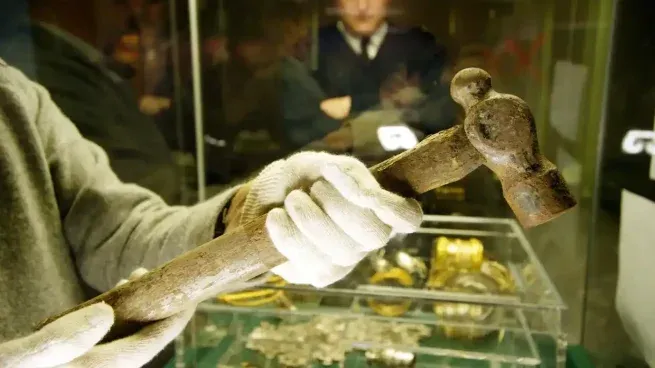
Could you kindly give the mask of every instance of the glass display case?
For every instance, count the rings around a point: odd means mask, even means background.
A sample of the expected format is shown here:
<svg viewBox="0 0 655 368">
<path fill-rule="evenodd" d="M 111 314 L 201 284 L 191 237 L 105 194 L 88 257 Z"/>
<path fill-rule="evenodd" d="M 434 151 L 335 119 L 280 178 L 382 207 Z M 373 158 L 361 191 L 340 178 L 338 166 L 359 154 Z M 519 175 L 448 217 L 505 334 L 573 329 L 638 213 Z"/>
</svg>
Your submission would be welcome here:
<svg viewBox="0 0 655 368">
<path fill-rule="evenodd" d="M 104 148 L 118 177 L 153 190 L 170 204 L 192 205 L 246 180 L 273 161 L 306 149 L 351 155 L 371 166 L 415 146 L 428 136 L 462 123 L 465 114 L 449 95 L 450 80 L 461 68 L 478 67 L 490 72 L 495 90 L 525 99 L 534 116 L 540 149 L 559 169 L 579 203 L 576 208 L 546 224 L 521 230 L 503 196 L 499 179 L 484 165 L 461 180 L 421 195 L 426 221 L 419 233 L 393 238 L 383 252 L 372 253 L 346 279 L 320 291 L 272 279 L 267 285 L 205 302 L 176 345 L 175 357 L 170 351 L 151 365 L 176 367 L 308 365 L 309 361 L 344 366 L 415 366 L 419 367 L 520 366 L 561 367 L 567 365 L 567 346 L 582 345 L 600 367 L 640 367 L 655 360 L 655 345 L 642 330 L 655 325 L 649 313 L 655 306 L 648 263 L 643 263 L 654 235 L 647 218 L 655 212 L 654 105 L 655 94 L 653 13 L 646 2 L 613 0 L 104 0 L 85 1 L 29 0 L 0 5 L 8 20 L 0 29 L 0 57 L 46 87 L 62 110 L 86 137 Z M 310 339 L 322 341 L 316 350 L 296 350 L 292 358 L 268 351 L 272 339 L 278 348 Z M 399 333 L 405 340 L 381 339 Z"/>
<path fill-rule="evenodd" d="M 452 367 L 491 366 L 532 367 L 565 367 L 567 341 L 562 329 L 563 301 L 517 222 L 509 219 L 427 215 L 421 228 L 414 234 L 393 241 L 384 250 L 370 256 L 342 281 L 323 289 L 281 283 L 276 279 L 255 289 L 224 294 L 199 306 L 193 330 L 180 340 L 176 367 L 192 362 L 198 367 L 231 366 L 274 367 L 278 366 L 301 367 L 327 365 L 364 366 L 368 364 L 383 366 Z"/>
<path fill-rule="evenodd" d="M 588 220 L 596 197 L 594 189 L 599 171 L 597 149 L 600 138 L 614 23 L 617 6 L 615 1 L 441 1 L 396 1 L 389 4 L 388 19 L 390 24 L 419 29 L 432 36 L 441 56 L 440 77 L 432 83 L 446 86 L 456 71 L 466 67 L 480 67 L 490 72 L 496 90 L 517 95 L 527 101 L 534 113 L 541 150 L 560 168 L 579 204 L 577 208 L 558 219 L 526 232 L 527 238 L 568 308 L 561 316 L 562 335 L 568 342 L 596 346 L 595 340 L 600 338 L 591 325 L 584 328 L 588 304 L 588 274 L 586 268 L 593 229 Z M 290 95 L 285 80 L 285 60 L 289 55 L 306 66 L 313 78 L 295 74 L 290 78 L 304 94 L 316 97 L 320 91 L 326 97 L 338 96 L 330 83 L 322 80 L 321 61 L 329 59 L 330 45 L 321 46 L 322 35 L 344 18 L 336 1 L 279 2 L 265 6 L 223 1 L 198 4 L 199 9 L 213 9 L 221 26 L 208 27 L 237 43 L 228 47 L 231 58 L 218 67 L 224 74 L 237 75 L 230 71 L 249 67 L 247 49 L 262 57 L 274 53 L 271 48 L 282 50 L 278 67 L 282 82 L 265 97 L 268 102 L 255 110 L 268 108 L 271 100 L 278 101 L 272 107 L 275 112 L 252 112 L 253 116 L 264 114 L 270 130 L 287 127 L 292 117 L 286 116 L 298 95 Z M 345 119 L 347 127 L 349 118 L 352 129 L 338 129 L 299 147 L 283 135 L 277 139 L 287 149 L 266 151 L 261 165 L 300 149 L 321 150 L 351 154 L 372 165 L 398 152 L 385 150 L 381 139 L 370 133 L 385 124 L 395 125 L 397 117 L 383 106 L 389 103 L 395 108 L 404 108 L 385 100 L 386 85 L 380 85 L 379 104 Z M 499 182 L 489 170 L 481 168 L 462 180 L 424 195 L 421 200 L 427 214 L 513 218 L 512 214 L 502 196 Z M 418 139 L 461 121 L 462 113 L 456 110 L 452 116 L 446 103 L 433 108 L 441 119 L 439 128 L 429 130 L 408 118 L 406 122 Z M 249 83 L 268 78 L 258 76 L 251 65 L 250 78 L 247 71 L 235 82 L 239 88 L 213 84 L 207 71 L 201 72 L 203 89 L 215 87 L 230 90 L 224 101 L 231 101 Z M 213 141 L 242 146 L 239 137 L 252 136 L 253 128 L 235 122 L 237 132 L 218 134 Z M 401 73 L 389 73 L 390 84 L 411 87 L 416 81 Z M 256 168 L 239 163 L 232 166 L 247 172 L 224 175 L 231 180 L 249 176 Z M 593 352 L 609 360 L 622 358 L 623 352 L 608 354 L 610 347 L 604 344 Z M 285 27 L 264 27 L 266 35 L 256 35 L 261 29 L 245 21 L 289 25 Z M 223 125 L 204 119 L 205 137 Z M 239 153 L 239 149 L 226 149 L 237 163 L 243 158 L 251 164 L 255 161 Z M 211 168 L 207 168 L 207 188 L 223 186 L 223 182 L 212 180 Z M 357 118 L 364 120 L 370 116 L 377 121 L 375 126 L 360 124 L 365 133 L 359 128 Z M 615 290 L 610 288 L 597 291 L 599 298 L 611 298 Z M 215 100 L 216 92 L 202 92 L 202 101 Z M 303 99 L 301 103 L 321 107 L 321 101 Z M 207 143 L 205 157 L 217 157 L 207 153 L 218 146 Z M 306 125 L 314 126 L 318 121 L 304 115 Z M 442 97 L 436 89 L 431 97 L 436 100 Z M 205 109 L 215 108 L 214 104 L 202 103 Z M 603 312 L 615 316 L 615 311 L 611 309 Z M 420 116 L 421 106 L 412 111 Z M 250 30 L 245 36 L 242 27 Z M 208 28 L 200 24 L 201 31 Z M 249 99 L 238 98 L 243 103 Z"/>
</svg>

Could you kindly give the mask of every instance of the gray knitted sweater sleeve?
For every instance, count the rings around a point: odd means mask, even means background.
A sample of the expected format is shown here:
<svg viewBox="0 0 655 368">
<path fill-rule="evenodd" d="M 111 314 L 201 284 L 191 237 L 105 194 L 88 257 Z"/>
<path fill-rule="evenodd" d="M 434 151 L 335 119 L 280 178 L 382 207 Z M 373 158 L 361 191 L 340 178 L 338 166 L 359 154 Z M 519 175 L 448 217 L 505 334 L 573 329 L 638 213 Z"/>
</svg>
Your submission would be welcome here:
<svg viewBox="0 0 655 368">
<path fill-rule="evenodd" d="M 16 69 L 3 65 L 4 88 L 11 87 L 14 98 L 4 104 L 12 104 L 8 111 L 15 111 L 9 118 L 25 120 L 16 123 L 29 125 L 42 150 L 48 168 L 27 167 L 27 170 L 48 170 L 60 217 L 62 233 L 70 248 L 79 273 L 88 284 L 99 290 L 107 290 L 137 267 L 153 268 L 196 246 L 212 239 L 218 215 L 237 188 L 229 190 L 205 202 L 190 207 L 169 206 L 157 195 L 136 185 L 121 182 L 110 168 L 107 156 L 99 146 L 83 138 L 68 118 L 57 108 L 44 88 L 30 81 Z"/>
</svg>

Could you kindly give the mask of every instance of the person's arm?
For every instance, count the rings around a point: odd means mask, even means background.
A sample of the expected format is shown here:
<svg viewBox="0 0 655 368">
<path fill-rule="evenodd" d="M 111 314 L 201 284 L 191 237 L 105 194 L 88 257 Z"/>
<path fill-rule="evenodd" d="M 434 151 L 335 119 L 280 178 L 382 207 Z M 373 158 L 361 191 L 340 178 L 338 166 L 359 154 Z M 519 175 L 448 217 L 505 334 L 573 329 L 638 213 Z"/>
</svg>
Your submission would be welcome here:
<svg viewBox="0 0 655 368">
<path fill-rule="evenodd" d="M 180 334 L 193 316 L 196 308 L 192 307 L 164 319 L 148 324 L 131 334 L 112 341 L 100 343 L 115 323 L 114 309 L 106 303 L 100 302 L 72 312 L 42 327 L 38 331 L 23 337 L 0 343 L 0 366 L 4 367 L 77 368 L 119 367 L 126 368 L 135 368 L 142 367 L 150 361 L 176 337 Z M 137 279 L 148 272 L 144 269 L 137 269 L 126 279 L 119 281 L 118 286 Z"/>
<path fill-rule="evenodd" d="M 83 138 L 75 127 L 53 102 L 44 88 L 30 81 L 18 71 L 8 66 L 2 66 L 2 75 L 6 80 L 0 88 L 6 88 L 5 95 L 14 96 L 13 101 L 5 101 L 6 106 L 15 106 L 11 109 L 17 111 L 12 118 L 23 120 L 20 124 L 32 126 L 42 146 L 52 179 L 53 190 L 57 199 L 64 235 L 69 243 L 81 276 L 87 283 L 101 291 L 109 289 L 119 280 L 126 277 L 133 270 L 140 267 L 153 268 L 194 247 L 213 239 L 219 213 L 236 190 L 230 190 L 212 199 L 192 207 L 169 207 L 161 198 L 150 191 L 135 185 L 121 182 L 111 169 L 105 152 L 97 145 Z"/>
<path fill-rule="evenodd" d="M 285 135 L 290 143 L 297 147 L 301 147 L 312 142 L 323 138 L 341 127 L 341 119 L 339 119 L 339 110 L 343 110 L 342 106 L 346 101 L 332 100 L 335 102 L 329 102 L 320 86 L 303 64 L 292 58 L 287 58 L 282 64 L 281 80 L 282 84 L 282 109 Z"/>
<path fill-rule="evenodd" d="M 52 99 L 59 108 L 71 121 L 85 138 L 99 145 L 107 155 L 111 168 L 122 181 L 134 183 L 153 191 L 160 196 L 168 203 L 178 203 L 180 198 L 180 183 L 171 152 L 162 133 L 151 118 L 139 112 L 137 103 L 130 100 L 131 95 L 121 95 L 123 90 L 105 84 L 106 80 L 105 76 L 88 73 L 83 76 L 92 80 L 82 83 L 72 75 L 70 69 L 46 65 L 41 70 L 41 78 L 37 81 L 47 88 Z"/>
<path fill-rule="evenodd" d="M 180 187 L 171 152 L 161 131 L 152 119 L 140 111 L 136 96 L 127 82 L 104 62 L 98 52 L 89 45 L 54 26 L 36 23 L 30 28 L 36 39 L 34 58 L 38 72 L 33 76 L 35 81 L 45 87 L 60 110 L 72 121 L 83 136 L 102 147 L 108 155 L 111 167 L 121 180 L 135 183 L 154 191 L 169 203 L 178 203 L 180 194 Z M 11 64 L 24 72 L 33 64 L 24 60 Z"/>
</svg>

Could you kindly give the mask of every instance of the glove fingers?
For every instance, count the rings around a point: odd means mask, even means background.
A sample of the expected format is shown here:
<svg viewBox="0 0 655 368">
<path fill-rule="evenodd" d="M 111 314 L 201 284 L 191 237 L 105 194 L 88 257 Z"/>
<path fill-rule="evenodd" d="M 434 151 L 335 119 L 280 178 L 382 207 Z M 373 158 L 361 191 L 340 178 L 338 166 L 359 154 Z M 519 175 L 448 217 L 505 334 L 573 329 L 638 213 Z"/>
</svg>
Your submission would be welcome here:
<svg viewBox="0 0 655 368">
<path fill-rule="evenodd" d="M 137 279 L 148 273 L 148 270 L 142 267 L 135 269 L 130 275 L 129 274 L 128 281 L 132 281 Z"/>
<path fill-rule="evenodd" d="M 305 193 L 299 190 L 295 190 L 288 195 L 285 201 L 285 208 L 289 216 L 294 222 L 296 226 L 309 241 L 311 241 L 317 250 L 330 259 L 334 264 L 344 266 L 351 266 L 357 263 L 361 259 L 362 254 L 365 250 L 353 239 L 343 232 L 333 220 Z M 350 209 L 346 207 L 341 210 L 346 212 Z"/>
<path fill-rule="evenodd" d="M 325 261 L 325 257 L 308 238 L 307 239 L 296 226 L 285 210 L 278 208 L 270 211 L 267 217 L 266 226 L 270 237 L 279 252 L 290 261 L 274 268 L 273 272 L 279 275 L 289 282 L 324 286 L 339 279 L 334 277 L 335 270 L 340 274 L 347 274 L 353 267 L 334 266 Z"/>
<path fill-rule="evenodd" d="M 304 236 L 284 209 L 277 208 L 270 211 L 267 216 L 266 227 L 270 236 L 278 251 L 290 261 L 288 263 L 294 264 L 293 270 L 301 274 L 308 268 L 313 268 L 312 274 L 317 273 L 323 274 L 327 272 L 326 263 L 323 256 L 312 242 Z M 307 276 L 303 274 L 303 279 L 307 281 Z M 312 283 L 313 279 L 309 281 L 304 283 Z M 291 270 L 288 266 L 286 269 Z"/>
<path fill-rule="evenodd" d="M 324 272 L 325 276 L 313 278 L 308 283 L 308 275 L 312 275 L 316 272 L 315 269 L 298 268 L 296 265 L 290 262 L 287 262 L 283 264 L 275 267 L 270 271 L 283 278 L 288 282 L 296 284 L 309 284 L 317 288 L 323 288 L 341 279 L 351 272 L 354 266 L 349 267 L 339 266 L 332 266 Z"/>
<path fill-rule="evenodd" d="M 343 197 L 361 207 L 370 209 L 385 223 L 391 226 L 394 231 L 401 233 L 409 233 L 414 231 L 419 227 L 422 220 L 422 212 L 419 204 L 416 200 L 403 198 L 385 190 L 381 189 L 369 171 L 363 172 L 354 167 L 348 168 L 347 166 L 325 165 L 321 170 L 326 180 L 332 184 Z"/>
<path fill-rule="evenodd" d="M 252 183 L 244 205 L 244 211 L 241 218 L 241 223 L 246 223 L 278 206 L 282 204 L 287 195 L 291 190 L 304 186 L 308 186 L 320 177 L 321 173 L 318 168 L 331 160 L 331 155 L 325 153 L 307 152 L 302 152 L 293 155 L 286 159 L 276 161 L 267 166 L 256 178 Z"/>
<path fill-rule="evenodd" d="M 382 221 L 390 225 L 395 232 L 400 233 L 411 233 L 415 231 L 419 228 L 422 221 L 422 212 L 420 203 L 414 199 L 408 198 L 403 198 L 390 192 L 381 189 L 377 194 L 374 195 L 375 205 L 371 208 Z"/>
<path fill-rule="evenodd" d="M 330 285 L 343 278 L 353 270 L 355 266 L 338 266 L 334 265 L 330 267 L 329 277 L 325 277 L 315 280 L 311 285 L 317 288 L 322 288 Z"/>
<path fill-rule="evenodd" d="M 265 168 L 252 183 L 247 196 L 243 207 L 244 211 L 241 217 L 240 223 L 246 223 L 266 213 L 273 208 L 279 206 L 283 201 L 292 186 L 295 179 L 285 172 L 287 166 L 285 160 L 279 160 L 272 163 Z"/>
<path fill-rule="evenodd" d="M 282 264 L 271 269 L 271 272 L 281 277 L 285 280 L 290 283 L 297 284 L 302 284 L 307 283 L 307 277 L 303 276 L 303 272 L 296 268 L 292 262 L 286 262 Z"/>
<path fill-rule="evenodd" d="M 191 308 L 160 321 L 148 325 L 136 333 L 125 338 L 108 343 L 95 346 L 90 352 L 74 360 L 65 368 L 111 368 L 115 367 L 128 368 L 136 368 L 141 367 L 151 360 L 163 349 L 181 333 L 193 315 L 195 308 Z"/>
<path fill-rule="evenodd" d="M 128 277 L 128 279 L 122 279 L 114 286 L 116 287 L 120 286 L 130 281 L 136 280 L 137 279 L 146 274 L 149 271 L 146 269 L 141 267 L 134 270 Z"/>
<path fill-rule="evenodd" d="M 343 231 L 346 234 L 357 242 L 364 251 L 370 251 L 378 249 L 387 243 L 391 232 L 391 228 L 377 217 L 375 213 L 369 209 L 359 207 L 345 199 L 331 184 L 324 180 L 318 180 L 311 188 L 310 193 L 312 197 L 323 210 Z"/>
<path fill-rule="evenodd" d="M 113 309 L 108 305 L 101 302 L 84 308 L 64 316 L 45 326 L 40 330 L 26 337 L 8 342 L 0 345 L 0 367 L 28 367 L 32 368 L 49 367 L 65 364 L 86 353 L 102 339 L 113 325 L 114 319 Z"/>
<path fill-rule="evenodd" d="M 118 287 L 122 285 L 127 283 L 128 281 L 128 279 L 122 279 L 117 282 L 117 284 L 113 287 Z"/>
<path fill-rule="evenodd" d="M 286 172 L 285 175 L 289 176 L 290 174 L 297 179 L 294 182 L 294 188 L 301 187 L 304 183 L 307 186 L 321 177 L 321 173 L 320 168 L 329 163 L 334 161 L 335 156 L 324 152 L 301 152 L 291 156 L 286 160 L 287 170 L 292 170 L 292 172 Z"/>
</svg>

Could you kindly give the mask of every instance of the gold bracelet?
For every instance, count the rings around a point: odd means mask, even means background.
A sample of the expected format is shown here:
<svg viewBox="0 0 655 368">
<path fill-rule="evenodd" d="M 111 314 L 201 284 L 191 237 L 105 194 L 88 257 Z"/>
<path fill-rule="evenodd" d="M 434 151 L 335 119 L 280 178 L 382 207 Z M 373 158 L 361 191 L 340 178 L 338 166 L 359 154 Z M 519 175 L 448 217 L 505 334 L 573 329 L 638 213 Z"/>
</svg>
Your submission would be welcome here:
<svg viewBox="0 0 655 368">
<path fill-rule="evenodd" d="M 394 267 L 389 270 L 375 273 L 369 280 L 369 284 L 380 284 L 386 282 L 395 282 L 405 287 L 410 287 L 414 284 L 414 280 L 408 272 L 398 267 Z M 387 317 L 395 317 L 405 314 L 409 309 L 412 302 L 409 300 L 404 300 L 397 303 L 383 302 L 372 298 L 368 298 L 367 301 L 370 308 L 378 314 Z"/>
<path fill-rule="evenodd" d="M 276 292 L 266 297 L 254 298 L 250 297 L 241 299 L 233 299 L 231 300 L 222 298 L 221 301 L 231 305 L 238 306 L 259 306 L 271 303 L 277 301 L 283 293 L 280 291 L 276 291 Z"/>
<path fill-rule="evenodd" d="M 236 306 L 258 306 L 267 304 L 278 301 L 284 298 L 283 304 L 289 304 L 290 302 L 282 290 L 270 289 L 258 289 L 256 290 L 249 290 L 219 295 L 217 298 L 220 302 Z M 280 287 L 286 285 L 286 281 L 277 275 L 273 275 L 267 282 L 268 285 Z"/>
<path fill-rule="evenodd" d="M 434 244 L 433 256 L 431 268 L 434 270 L 443 270 L 448 268 L 467 269 L 478 269 L 481 265 L 484 259 L 484 248 L 482 242 L 475 238 L 468 239 L 452 238 L 442 237 L 437 238 Z"/>
</svg>

